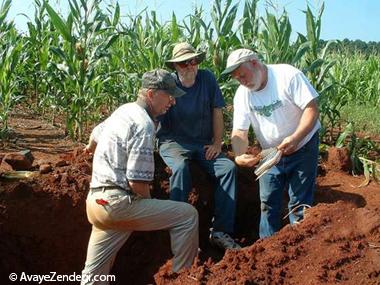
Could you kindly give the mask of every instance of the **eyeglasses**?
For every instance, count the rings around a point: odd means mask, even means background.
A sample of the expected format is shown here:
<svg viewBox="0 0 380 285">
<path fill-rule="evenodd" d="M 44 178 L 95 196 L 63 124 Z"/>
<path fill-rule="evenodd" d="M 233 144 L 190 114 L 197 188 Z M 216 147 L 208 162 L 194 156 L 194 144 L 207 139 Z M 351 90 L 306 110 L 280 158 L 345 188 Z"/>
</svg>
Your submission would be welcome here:
<svg viewBox="0 0 380 285">
<path fill-rule="evenodd" d="M 198 64 L 197 60 L 194 58 L 184 61 L 175 63 L 180 67 L 183 68 L 185 68 L 189 65 L 194 66 Z"/>
</svg>

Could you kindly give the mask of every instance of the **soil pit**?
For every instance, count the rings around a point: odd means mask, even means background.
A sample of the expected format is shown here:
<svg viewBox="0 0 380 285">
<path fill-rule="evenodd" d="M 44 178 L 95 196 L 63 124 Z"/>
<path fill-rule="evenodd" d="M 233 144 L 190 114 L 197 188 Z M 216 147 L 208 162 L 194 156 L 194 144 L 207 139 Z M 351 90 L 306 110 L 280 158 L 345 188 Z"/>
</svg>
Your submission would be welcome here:
<svg viewBox="0 0 380 285">
<path fill-rule="evenodd" d="M 364 188 L 356 188 L 365 178 L 349 176 L 336 162 L 345 160 L 339 157 L 332 163 L 320 164 L 321 174 L 318 178 L 318 188 L 315 198 L 315 206 L 307 210 L 305 221 L 295 226 L 289 226 L 285 219 L 283 229 L 273 237 L 262 240 L 258 239 L 258 226 L 260 211 L 258 188 L 252 169 L 239 169 L 238 178 L 239 185 L 236 232 L 236 239 L 245 247 L 239 251 L 220 252 L 209 245 L 208 236 L 212 214 L 212 195 L 213 181 L 196 166 L 192 166 L 194 190 L 189 200 L 198 209 L 200 216 L 200 256 L 191 269 L 176 275 L 169 271 L 171 254 L 168 232 L 135 232 L 119 252 L 111 273 L 116 275 L 116 284 L 332 284 L 380 284 L 380 186 L 373 183 Z M 80 273 L 83 267 L 91 228 L 86 218 L 85 201 L 89 186 L 91 171 L 91 158 L 82 154 L 81 147 L 68 141 L 60 129 L 39 121 L 27 114 L 20 114 L 11 120 L 11 125 L 14 129 L 13 140 L 3 147 L 2 154 L 30 148 L 35 158 L 32 170 L 38 170 L 41 164 L 51 164 L 51 171 L 31 179 L 19 180 L 0 179 L 0 284 L 14 284 L 7 279 L 10 273 L 46 274 L 52 271 L 62 274 Z M 167 168 L 156 154 L 156 177 L 152 192 L 155 197 L 167 199 L 169 185 Z"/>
</svg>

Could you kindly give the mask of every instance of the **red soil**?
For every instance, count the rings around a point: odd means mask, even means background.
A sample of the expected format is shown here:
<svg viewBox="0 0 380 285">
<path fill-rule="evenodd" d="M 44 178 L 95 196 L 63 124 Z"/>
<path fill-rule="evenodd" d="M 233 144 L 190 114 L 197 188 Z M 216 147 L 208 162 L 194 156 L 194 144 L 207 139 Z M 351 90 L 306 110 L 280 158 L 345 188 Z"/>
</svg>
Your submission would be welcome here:
<svg viewBox="0 0 380 285">
<path fill-rule="evenodd" d="M 143 233 L 139 232 L 134 233 L 118 254 L 112 273 L 116 275 L 116 284 L 215 284 L 380 284 L 380 186 L 373 183 L 364 188 L 356 188 L 365 178 L 349 176 L 338 162 L 346 161 L 340 152 L 330 154 L 328 161 L 320 166 L 321 174 L 318 178 L 315 206 L 307 211 L 305 220 L 299 225 L 289 227 L 284 219 L 284 228 L 270 239 L 258 240 L 259 203 L 257 186 L 251 169 L 239 169 L 239 188 L 236 233 L 236 238 L 245 248 L 236 252 L 228 251 L 224 254 L 208 245 L 208 234 L 212 212 L 212 180 L 193 165 L 194 191 L 189 200 L 200 212 L 200 242 L 201 252 L 199 258 L 192 268 L 179 274 L 172 274 L 169 269 L 171 254 L 168 234 L 164 231 Z M 9 281 L 9 273 L 47 274 L 52 271 L 62 274 L 80 273 L 84 264 L 88 240 L 91 228 L 86 218 L 85 203 L 91 172 L 91 157 L 84 156 L 80 150 L 81 146 L 74 144 L 65 138 L 63 131 L 31 116 L 19 112 L 11 121 L 11 127 L 15 129 L 10 142 L 4 144 L 0 152 L 6 153 L 27 148 L 31 150 L 35 159 L 33 166 L 36 171 L 41 164 L 52 164 L 53 171 L 30 179 L 18 180 L 0 180 L 0 284 L 16 284 Z M 152 192 L 155 197 L 167 198 L 169 173 L 157 155 L 157 173 Z M 6 169 L 4 162 L 0 168 Z"/>
</svg>

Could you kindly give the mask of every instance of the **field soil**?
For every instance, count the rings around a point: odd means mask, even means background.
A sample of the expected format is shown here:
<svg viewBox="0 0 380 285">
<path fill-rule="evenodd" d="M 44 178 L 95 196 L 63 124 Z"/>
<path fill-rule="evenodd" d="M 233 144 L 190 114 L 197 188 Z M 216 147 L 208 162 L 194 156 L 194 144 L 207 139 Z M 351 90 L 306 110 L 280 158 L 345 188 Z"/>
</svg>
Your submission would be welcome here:
<svg viewBox="0 0 380 285">
<path fill-rule="evenodd" d="M 191 269 L 175 274 L 170 271 L 171 257 L 169 238 L 167 231 L 147 232 L 135 232 L 119 252 L 111 273 L 116 275 L 116 284 L 320 284 L 380 284 L 380 186 L 372 182 L 365 188 L 356 187 L 364 180 L 364 176 L 354 177 L 348 174 L 349 166 L 343 151 L 332 150 L 320 164 L 314 206 L 306 211 L 304 222 L 291 227 L 285 217 L 282 230 L 273 236 L 262 240 L 258 238 L 258 225 L 260 214 L 258 188 L 252 169 L 238 169 L 239 188 L 235 238 L 244 248 L 239 251 L 222 252 L 209 244 L 208 237 L 213 205 L 213 180 L 192 164 L 193 190 L 189 200 L 200 212 L 200 252 L 198 258 Z M 82 154 L 83 145 L 74 143 L 66 138 L 63 130 L 22 109 L 17 109 L 10 120 L 11 133 L 10 140 L 1 142 L 0 155 L 30 149 L 34 158 L 32 169 L 37 174 L 31 178 L 17 179 L 0 178 L 0 284 L 18 284 L 8 279 L 9 273 L 46 274 L 53 272 L 60 274 L 80 274 L 84 264 L 91 227 L 86 218 L 85 202 L 91 176 L 92 157 Z M 156 176 L 152 191 L 154 197 L 168 199 L 169 171 L 160 158 L 156 154 Z M 0 172 L 8 172 L 11 168 L 4 160 L 0 166 Z M 287 217 L 285 208 L 282 216 Z M 284 195 L 284 207 L 287 199 Z"/>
</svg>

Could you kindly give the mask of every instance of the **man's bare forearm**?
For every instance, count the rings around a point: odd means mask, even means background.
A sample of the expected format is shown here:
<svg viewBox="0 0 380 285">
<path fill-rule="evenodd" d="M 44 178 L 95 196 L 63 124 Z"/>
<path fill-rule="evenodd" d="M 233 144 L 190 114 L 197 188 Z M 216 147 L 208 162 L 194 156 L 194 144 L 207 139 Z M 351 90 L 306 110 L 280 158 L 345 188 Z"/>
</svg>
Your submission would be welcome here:
<svg viewBox="0 0 380 285">
<path fill-rule="evenodd" d="M 214 144 L 221 144 L 223 139 L 224 125 L 223 118 L 223 114 L 222 109 L 218 108 L 214 108 L 213 113 L 213 140 Z"/>
<path fill-rule="evenodd" d="M 248 148 L 248 131 L 238 130 L 233 130 L 231 136 L 231 140 L 233 151 L 235 155 L 235 156 L 239 156 L 245 153 L 247 153 L 246 152 Z"/>
</svg>

